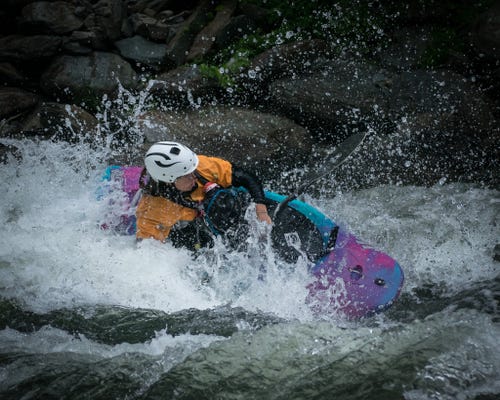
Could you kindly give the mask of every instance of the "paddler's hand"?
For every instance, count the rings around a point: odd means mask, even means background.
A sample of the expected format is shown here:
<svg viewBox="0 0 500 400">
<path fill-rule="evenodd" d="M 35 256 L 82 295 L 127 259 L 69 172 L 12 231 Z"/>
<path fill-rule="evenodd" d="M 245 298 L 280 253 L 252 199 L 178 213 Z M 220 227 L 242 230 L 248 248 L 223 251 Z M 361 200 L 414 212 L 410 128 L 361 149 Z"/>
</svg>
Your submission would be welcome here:
<svg viewBox="0 0 500 400">
<path fill-rule="evenodd" d="M 258 203 L 257 205 L 256 203 L 256 211 L 257 219 L 262 222 L 265 222 L 272 225 L 272 221 L 268 213 L 266 205 Z"/>
</svg>

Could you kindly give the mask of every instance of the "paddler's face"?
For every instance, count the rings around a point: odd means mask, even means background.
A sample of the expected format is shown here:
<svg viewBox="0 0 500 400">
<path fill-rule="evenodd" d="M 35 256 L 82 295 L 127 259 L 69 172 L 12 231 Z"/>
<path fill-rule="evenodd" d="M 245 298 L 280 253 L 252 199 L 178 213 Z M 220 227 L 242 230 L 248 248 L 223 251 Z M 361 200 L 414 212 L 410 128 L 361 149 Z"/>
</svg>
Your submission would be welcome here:
<svg viewBox="0 0 500 400">
<path fill-rule="evenodd" d="M 191 191 L 194 187 L 196 183 L 196 177 L 194 173 L 190 173 L 190 174 L 185 175 L 178 178 L 174 181 L 174 184 L 177 189 L 182 192 L 186 192 Z"/>
</svg>

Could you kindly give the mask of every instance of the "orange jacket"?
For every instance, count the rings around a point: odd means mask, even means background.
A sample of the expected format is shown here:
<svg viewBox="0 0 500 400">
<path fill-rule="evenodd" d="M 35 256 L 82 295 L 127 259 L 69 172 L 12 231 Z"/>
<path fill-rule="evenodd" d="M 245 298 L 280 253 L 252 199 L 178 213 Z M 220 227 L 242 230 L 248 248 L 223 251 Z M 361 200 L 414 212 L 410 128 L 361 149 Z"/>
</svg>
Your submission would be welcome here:
<svg viewBox="0 0 500 400">
<path fill-rule="evenodd" d="M 180 221 L 193 221 L 197 215 L 197 210 L 183 206 L 163 197 L 143 194 L 136 209 L 137 227 L 136 238 L 141 239 L 152 238 L 164 242 L 167 238 L 173 226 Z M 209 181 L 218 183 L 221 187 L 229 187 L 232 183 L 232 165 L 228 161 L 218 158 L 198 155 L 199 163 L 196 171 L 203 177 Z M 196 201 L 202 201 L 205 196 L 202 183 L 197 181 L 198 187 L 190 194 L 190 199 Z"/>
</svg>

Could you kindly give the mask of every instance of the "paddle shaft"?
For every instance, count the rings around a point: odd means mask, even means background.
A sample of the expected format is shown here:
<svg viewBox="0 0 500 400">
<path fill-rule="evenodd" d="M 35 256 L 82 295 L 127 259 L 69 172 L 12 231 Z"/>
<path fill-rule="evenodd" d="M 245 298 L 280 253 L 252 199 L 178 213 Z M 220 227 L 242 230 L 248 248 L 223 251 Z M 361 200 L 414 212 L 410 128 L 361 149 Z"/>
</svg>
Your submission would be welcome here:
<svg viewBox="0 0 500 400">
<path fill-rule="evenodd" d="M 360 146 L 364 140 L 368 133 L 368 130 L 366 133 L 353 135 L 347 140 L 358 140 L 356 146 L 346 155 L 342 157 L 342 151 L 340 147 L 337 150 L 330 158 L 334 158 L 336 161 L 328 170 L 305 182 L 298 186 L 294 193 L 290 194 L 286 199 L 279 203 L 275 210 L 273 214 L 273 219 L 277 217 L 281 211 L 285 209 L 288 204 L 295 199 L 314 183 L 324 177 L 331 172 L 332 169 L 337 168 L 344 164 L 348 159 Z M 342 158 L 339 160 L 337 159 Z"/>
</svg>

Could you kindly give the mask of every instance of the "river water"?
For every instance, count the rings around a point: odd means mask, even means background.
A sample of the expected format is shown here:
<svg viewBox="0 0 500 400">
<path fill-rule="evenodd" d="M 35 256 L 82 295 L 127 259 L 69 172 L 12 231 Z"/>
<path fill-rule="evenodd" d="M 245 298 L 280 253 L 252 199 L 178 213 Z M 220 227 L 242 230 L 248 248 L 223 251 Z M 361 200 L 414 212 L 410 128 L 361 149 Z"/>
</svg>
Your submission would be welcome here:
<svg viewBox="0 0 500 400">
<path fill-rule="evenodd" d="M 21 146 L 22 161 L 11 160 L 0 168 L 0 393 L 1 399 L 384 399 L 500 399 L 500 268 L 493 255 L 499 236 L 499 192 L 466 184 L 446 184 L 429 187 L 381 186 L 319 198 L 304 198 L 364 240 L 394 257 L 405 270 L 405 285 L 399 301 L 385 313 L 360 321 L 348 321 L 339 316 L 313 316 L 304 304 L 308 277 L 305 264 L 287 265 L 275 259 L 269 249 L 250 243 L 248 252 L 226 254 L 221 244 L 194 259 L 189 252 L 149 241 L 136 245 L 133 236 L 116 236 L 98 228 L 105 206 L 95 200 L 95 189 L 104 166 L 102 154 L 85 146 L 27 140 L 6 142 Z M 262 262 L 267 267 L 264 280 L 260 274 Z"/>
</svg>

